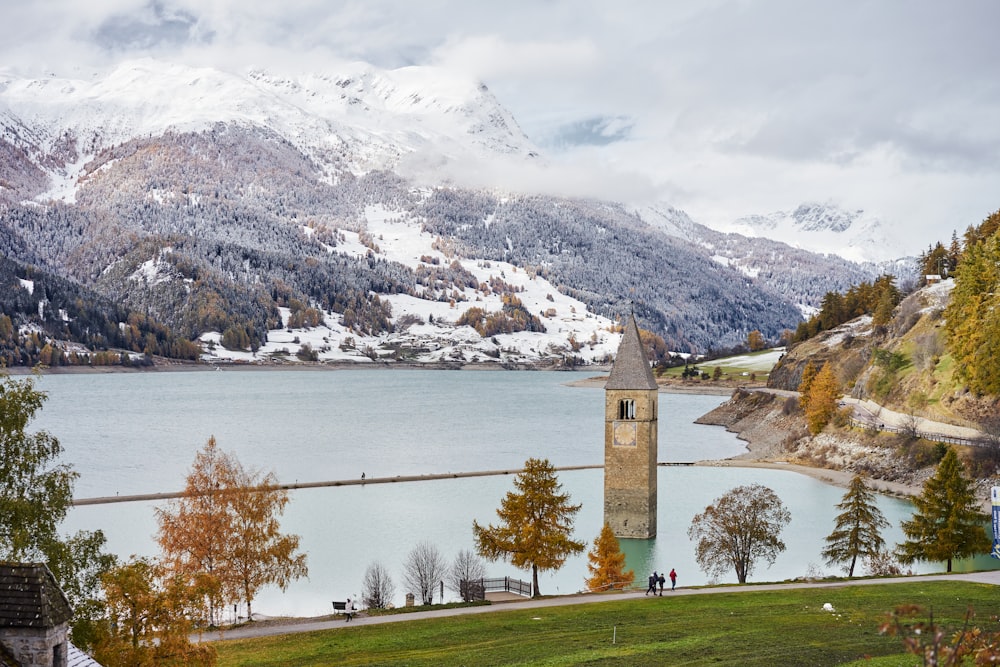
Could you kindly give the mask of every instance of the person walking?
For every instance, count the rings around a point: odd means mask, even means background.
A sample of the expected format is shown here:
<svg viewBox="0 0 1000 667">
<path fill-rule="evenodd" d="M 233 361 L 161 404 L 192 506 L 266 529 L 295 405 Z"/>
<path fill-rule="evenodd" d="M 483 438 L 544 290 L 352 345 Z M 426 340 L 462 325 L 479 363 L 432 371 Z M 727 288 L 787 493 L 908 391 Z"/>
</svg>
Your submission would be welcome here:
<svg viewBox="0 0 1000 667">
<path fill-rule="evenodd" d="M 354 604 L 349 597 L 345 605 L 345 614 L 346 618 L 345 622 L 350 622 L 352 619 L 355 611 Z"/>
<path fill-rule="evenodd" d="M 663 573 L 660 573 L 658 578 L 659 590 L 659 596 L 662 596 L 663 590 L 665 583 L 665 577 Z"/>
<path fill-rule="evenodd" d="M 650 576 L 648 580 L 648 587 L 645 595 L 648 595 L 651 591 L 655 596 L 656 592 L 656 587 L 658 580 L 658 574 L 654 571 Z"/>
<path fill-rule="evenodd" d="M 677 577 L 677 573 L 673 567 L 669 575 L 671 582 L 671 591 L 675 590 Z"/>
</svg>

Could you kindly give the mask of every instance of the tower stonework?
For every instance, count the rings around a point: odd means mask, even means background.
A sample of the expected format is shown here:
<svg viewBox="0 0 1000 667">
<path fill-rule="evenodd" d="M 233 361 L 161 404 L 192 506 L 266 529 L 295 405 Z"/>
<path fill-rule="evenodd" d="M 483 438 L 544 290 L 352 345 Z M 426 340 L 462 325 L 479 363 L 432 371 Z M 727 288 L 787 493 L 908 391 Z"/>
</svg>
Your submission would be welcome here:
<svg viewBox="0 0 1000 667">
<path fill-rule="evenodd" d="M 634 315 L 626 326 L 610 376 L 605 387 L 604 519 L 617 537 L 645 539 L 657 536 L 657 460 L 658 388 L 642 345 Z"/>
</svg>

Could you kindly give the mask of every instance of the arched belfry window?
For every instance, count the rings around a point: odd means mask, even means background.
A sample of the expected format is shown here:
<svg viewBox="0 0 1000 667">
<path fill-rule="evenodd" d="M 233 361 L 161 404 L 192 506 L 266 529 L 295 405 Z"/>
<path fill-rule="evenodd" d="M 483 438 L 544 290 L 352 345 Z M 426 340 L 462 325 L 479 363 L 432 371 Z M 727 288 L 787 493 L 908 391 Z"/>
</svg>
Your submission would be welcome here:
<svg viewBox="0 0 1000 667">
<path fill-rule="evenodd" d="M 623 420 L 633 420 L 636 418 L 635 399 L 623 399 L 619 401 L 618 419 Z"/>
</svg>

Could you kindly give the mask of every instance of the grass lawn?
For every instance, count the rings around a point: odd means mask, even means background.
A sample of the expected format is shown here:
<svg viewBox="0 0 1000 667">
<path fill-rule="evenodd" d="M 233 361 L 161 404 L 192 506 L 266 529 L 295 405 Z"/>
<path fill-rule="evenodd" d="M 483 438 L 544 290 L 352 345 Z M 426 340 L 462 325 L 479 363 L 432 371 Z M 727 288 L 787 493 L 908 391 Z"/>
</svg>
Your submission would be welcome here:
<svg viewBox="0 0 1000 667">
<path fill-rule="evenodd" d="M 973 623 L 986 630 L 997 631 L 996 611 L 1000 597 L 996 587 L 981 584 L 927 581 L 826 589 L 797 589 L 657 597 L 366 626 L 345 626 L 334 630 L 218 643 L 219 666 L 282 665 L 366 665 L 449 666 L 534 665 L 557 666 L 598 665 L 838 665 L 849 664 L 887 666 L 921 664 L 917 657 L 904 654 L 901 639 L 879 635 L 878 627 L 888 613 L 901 604 L 914 603 L 933 610 L 935 621 L 949 628 L 959 629 L 969 606 L 980 612 Z M 824 603 L 832 604 L 834 612 L 823 610 Z"/>
</svg>

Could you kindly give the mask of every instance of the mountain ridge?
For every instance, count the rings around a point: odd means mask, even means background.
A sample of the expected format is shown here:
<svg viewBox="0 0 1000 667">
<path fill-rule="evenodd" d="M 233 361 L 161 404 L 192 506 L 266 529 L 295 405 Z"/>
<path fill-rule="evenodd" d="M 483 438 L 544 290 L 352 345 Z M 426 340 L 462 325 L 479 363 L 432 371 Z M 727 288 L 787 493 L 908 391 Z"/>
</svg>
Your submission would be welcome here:
<svg viewBox="0 0 1000 667">
<path fill-rule="evenodd" d="M 615 317 L 632 310 L 674 350 L 690 351 L 739 345 L 754 328 L 773 341 L 797 324 L 803 307 L 815 307 L 826 290 L 842 290 L 877 268 L 796 251 L 785 244 L 716 233 L 669 207 L 641 210 L 613 202 L 464 188 L 441 182 L 424 186 L 407 176 L 406 159 L 419 154 L 431 168 L 421 180 L 433 181 L 433 164 L 470 156 L 478 160 L 544 161 L 510 115 L 481 83 L 445 80 L 423 67 L 384 72 L 360 64 L 349 74 L 283 77 L 254 70 L 246 77 L 147 61 L 120 66 L 114 78 L 126 89 L 109 93 L 110 79 L 71 83 L 55 80 L 1 84 L 0 202 L 4 203 L 2 249 L 10 258 L 63 274 L 134 310 L 149 313 L 188 338 L 214 335 L 255 353 L 298 312 L 293 302 L 315 309 L 336 328 L 323 346 L 331 351 L 349 337 L 375 350 L 404 328 L 431 324 L 468 325 L 486 342 L 468 354 L 504 359 L 504 338 L 522 331 L 537 335 L 534 345 L 507 344 L 512 361 L 584 354 L 579 337 L 612 330 Z M 517 295 L 533 291 L 482 269 L 494 263 L 547 282 L 546 295 L 564 294 L 574 302 L 565 310 Z M 399 255 L 386 235 L 385 217 L 424 235 L 418 254 Z M 406 307 L 402 298 L 449 304 L 449 311 Z M 136 282 L 151 261 L 161 267 L 160 281 Z M 167 82 L 136 82 L 164 70 L 174 78 Z M 576 316 L 587 312 L 603 324 L 580 326 Z M 121 111 L 126 101 L 136 106 L 105 124 L 102 115 Z M 764 270 L 777 259 L 789 260 L 776 271 Z M 324 117 L 308 113 L 309 106 L 326 108 Z M 48 109 L 43 102 L 50 93 L 60 98 Z M 603 350 L 580 358 L 596 361 Z"/>
</svg>

